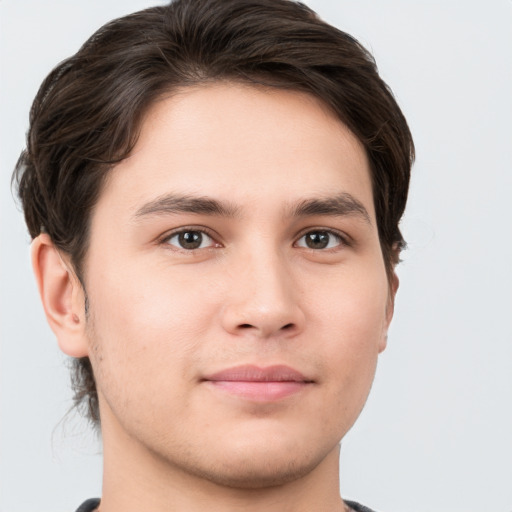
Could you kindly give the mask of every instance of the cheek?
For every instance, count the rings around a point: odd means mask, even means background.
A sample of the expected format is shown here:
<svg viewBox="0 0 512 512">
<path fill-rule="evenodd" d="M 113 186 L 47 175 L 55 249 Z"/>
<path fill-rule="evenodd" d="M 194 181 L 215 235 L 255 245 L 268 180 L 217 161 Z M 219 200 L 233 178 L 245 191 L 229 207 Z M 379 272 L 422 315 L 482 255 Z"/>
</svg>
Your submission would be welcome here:
<svg viewBox="0 0 512 512">
<path fill-rule="evenodd" d="M 382 348 L 382 342 L 385 335 L 387 295 L 388 291 L 386 279 L 376 272 L 373 276 L 371 272 L 349 279 L 340 277 L 340 281 L 316 299 L 314 306 L 316 329 L 324 343 L 333 386 L 350 394 L 359 401 L 369 391 L 374 376 L 378 355 Z M 346 394 L 343 399 L 347 399 Z"/>
<path fill-rule="evenodd" d="M 382 333 L 385 325 L 388 296 L 388 286 L 385 273 L 378 265 L 366 265 L 359 273 L 349 269 L 332 275 L 332 277 L 310 303 L 320 327 L 337 331 L 340 337 L 348 343 L 357 343 L 362 348 L 367 345 L 371 347 L 375 341 Z"/>
<path fill-rule="evenodd" d="M 121 269 L 113 268 L 96 279 L 91 288 L 95 292 L 91 299 L 97 306 L 95 309 L 97 321 L 114 330 L 120 329 L 126 331 L 145 332 L 147 336 L 164 328 L 169 336 L 175 329 L 201 327 L 194 319 L 208 311 L 207 301 L 203 300 L 204 290 L 193 277 L 185 273 L 171 272 L 165 268 L 160 269 L 144 263 L 140 265 L 133 265 L 129 268 Z"/>
<path fill-rule="evenodd" d="M 144 382 L 146 387 L 149 383 L 157 387 L 163 384 L 158 380 L 178 382 L 179 378 L 183 379 L 187 366 L 183 361 L 196 351 L 196 346 L 211 322 L 212 310 L 199 289 L 177 278 L 166 278 L 164 272 L 138 268 L 130 272 L 112 269 L 89 284 L 93 293 L 89 296 L 90 306 L 90 343 L 93 348 L 91 356 L 100 381 L 104 378 L 121 386 L 128 385 L 136 391 L 137 387 L 134 381 Z"/>
</svg>

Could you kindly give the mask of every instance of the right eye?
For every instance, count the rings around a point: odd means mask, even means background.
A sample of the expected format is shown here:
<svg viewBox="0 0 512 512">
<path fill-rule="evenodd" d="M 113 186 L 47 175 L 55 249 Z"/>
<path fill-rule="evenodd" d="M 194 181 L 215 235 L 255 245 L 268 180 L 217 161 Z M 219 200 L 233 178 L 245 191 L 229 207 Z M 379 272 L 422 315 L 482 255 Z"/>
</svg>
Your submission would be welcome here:
<svg viewBox="0 0 512 512">
<path fill-rule="evenodd" d="M 164 242 L 180 249 L 189 251 L 211 247 L 216 245 L 215 241 L 207 234 L 203 231 L 189 229 L 176 232 L 165 239 Z"/>
</svg>

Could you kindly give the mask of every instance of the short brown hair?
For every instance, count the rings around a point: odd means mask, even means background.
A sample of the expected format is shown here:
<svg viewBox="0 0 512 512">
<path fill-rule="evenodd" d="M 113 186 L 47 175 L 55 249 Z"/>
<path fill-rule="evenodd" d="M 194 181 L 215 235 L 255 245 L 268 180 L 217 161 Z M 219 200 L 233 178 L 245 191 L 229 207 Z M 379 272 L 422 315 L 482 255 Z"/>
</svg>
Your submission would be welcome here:
<svg viewBox="0 0 512 512">
<path fill-rule="evenodd" d="M 390 90 L 379 76 L 373 58 L 354 38 L 324 22 L 307 6 L 291 0 L 176 0 L 168 5 L 147 9 L 113 21 L 100 28 L 75 55 L 59 64 L 43 82 L 32 106 L 26 149 L 21 154 L 14 174 L 30 234 L 34 238 L 43 230 L 48 233 L 56 247 L 68 255 L 83 286 L 83 264 L 89 241 L 90 213 L 98 198 L 105 177 L 113 165 L 127 157 L 135 144 L 143 115 L 155 100 L 178 87 L 224 80 L 263 85 L 307 92 L 322 100 L 356 136 L 364 146 L 371 166 L 373 195 L 383 256 L 387 272 L 390 277 L 404 241 L 398 225 L 406 204 L 414 147 L 408 125 Z M 72 379 L 76 406 L 85 406 L 89 419 L 99 425 L 98 401 L 90 360 L 84 358 L 75 361 Z"/>
</svg>

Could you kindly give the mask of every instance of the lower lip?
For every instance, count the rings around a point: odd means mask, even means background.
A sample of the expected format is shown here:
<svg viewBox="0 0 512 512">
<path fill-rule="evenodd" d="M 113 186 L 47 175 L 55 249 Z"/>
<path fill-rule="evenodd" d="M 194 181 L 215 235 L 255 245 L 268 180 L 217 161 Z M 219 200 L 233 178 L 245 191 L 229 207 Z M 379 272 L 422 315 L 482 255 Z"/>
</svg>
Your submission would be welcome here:
<svg viewBox="0 0 512 512">
<path fill-rule="evenodd" d="M 243 398 L 257 402 L 270 402 L 283 399 L 301 392 L 310 384 L 306 382 L 283 381 L 207 381 L 213 387 L 227 393 Z"/>
</svg>

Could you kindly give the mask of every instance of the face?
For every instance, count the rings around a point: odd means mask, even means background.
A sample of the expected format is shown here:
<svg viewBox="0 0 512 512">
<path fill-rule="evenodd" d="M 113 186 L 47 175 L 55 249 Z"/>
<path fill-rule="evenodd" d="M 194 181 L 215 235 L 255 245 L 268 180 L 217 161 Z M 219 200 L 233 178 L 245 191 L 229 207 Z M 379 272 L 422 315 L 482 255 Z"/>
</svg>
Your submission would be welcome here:
<svg viewBox="0 0 512 512">
<path fill-rule="evenodd" d="M 140 137 L 132 155 L 112 170 L 92 216 L 90 247 L 85 264 L 85 282 L 89 303 L 85 342 L 97 382 L 104 435 L 134 448 L 140 455 L 151 454 L 171 468 L 215 482 L 242 487 L 284 482 L 308 473 L 336 450 L 338 443 L 356 419 L 369 393 L 379 351 L 383 349 L 392 306 L 377 230 L 368 162 L 361 144 L 317 99 L 301 93 L 225 84 L 186 89 L 156 103 L 145 117 Z"/>
</svg>

